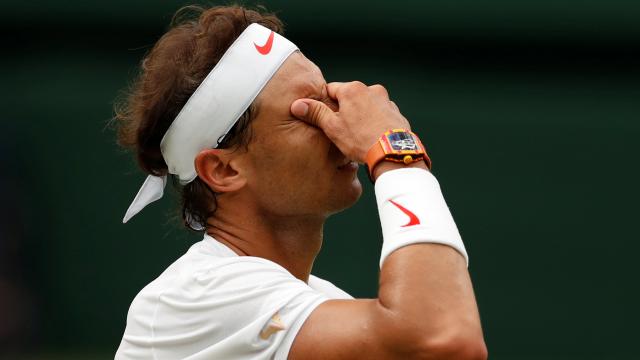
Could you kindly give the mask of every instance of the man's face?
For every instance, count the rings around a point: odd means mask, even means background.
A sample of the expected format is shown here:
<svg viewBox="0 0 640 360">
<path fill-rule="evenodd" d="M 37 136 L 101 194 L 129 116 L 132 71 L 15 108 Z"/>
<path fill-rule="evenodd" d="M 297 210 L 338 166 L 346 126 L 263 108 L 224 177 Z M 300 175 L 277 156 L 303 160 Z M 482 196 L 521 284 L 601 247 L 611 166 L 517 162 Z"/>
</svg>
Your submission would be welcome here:
<svg viewBox="0 0 640 360">
<path fill-rule="evenodd" d="M 290 112 L 290 106 L 298 98 L 311 98 L 322 101 L 337 111 L 337 105 L 328 98 L 325 80 L 319 68 L 300 53 L 296 52 L 290 56 L 265 87 L 257 99 L 258 110 L 257 116 L 252 122 L 253 137 L 245 154 L 247 158 L 247 189 L 263 211 L 275 216 L 308 215 L 328 215 L 344 209 L 355 203 L 363 190 L 357 176 L 357 166 L 343 164 L 348 160 L 324 134 L 321 130 L 295 118 Z"/>
</svg>

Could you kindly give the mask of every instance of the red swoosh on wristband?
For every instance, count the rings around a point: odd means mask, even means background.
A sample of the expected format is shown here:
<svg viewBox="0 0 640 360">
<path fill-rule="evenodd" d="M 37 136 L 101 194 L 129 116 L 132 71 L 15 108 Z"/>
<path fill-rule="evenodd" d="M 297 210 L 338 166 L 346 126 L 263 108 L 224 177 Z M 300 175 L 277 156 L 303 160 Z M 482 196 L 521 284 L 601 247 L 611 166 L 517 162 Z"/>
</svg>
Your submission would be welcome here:
<svg viewBox="0 0 640 360">
<path fill-rule="evenodd" d="M 263 55 L 267 55 L 271 51 L 273 43 L 274 37 L 274 33 L 272 30 L 266 42 L 263 46 L 261 46 L 257 45 L 254 41 L 254 45 L 259 53 Z"/>
<path fill-rule="evenodd" d="M 405 227 L 417 225 L 421 224 L 420 223 L 420 221 L 418 217 L 412 212 L 401 205 L 393 201 L 394 200 L 389 200 L 390 202 L 398 208 L 410 218 L 410 221 L 406 224 L 401 227 Z"/>
</svg>

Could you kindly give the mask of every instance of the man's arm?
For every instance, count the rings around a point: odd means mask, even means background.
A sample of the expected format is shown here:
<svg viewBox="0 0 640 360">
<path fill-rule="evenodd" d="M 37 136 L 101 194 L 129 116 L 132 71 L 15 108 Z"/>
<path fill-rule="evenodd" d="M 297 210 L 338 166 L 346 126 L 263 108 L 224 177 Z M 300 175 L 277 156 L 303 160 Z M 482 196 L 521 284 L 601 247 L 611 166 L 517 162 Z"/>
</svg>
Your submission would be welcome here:
<svg viewBox="0 0 640 360">
<path fill-rule="evenodd" d="M 320 305 L 309 317 L 299 332 L 290 351 L 288 359 L 486 359 L 486 351 L 475 301 L 464 259 L 454 250 L 445 246 L 432 244 L 418 244 L 405 247 L 396 251 L 386 260 L 381 273 L 379 295 L 378 299 L 368 300 L 330 300 Z"/>
<path fill-rule="evenodd" d="M 290 350 L 288 359 L 485 359 L 487 354 L 472 286 L 464 257 L 452 247 L 437 244 L 421 243 L 403 247 L 393 252 L 385 259 L 381 269 L 378 299 L 365 300 L 330 300 L 317 307 L 301 328 Z M 367 88 L 362 82 L 328 84 L 328 96 L 338 102 L 339 113 L 335 113 L 322 103 L 305 99 L 296 101 L 292 106 L 293 114 L 315 126 L 320 127 L 347 157 L 362 162 L 368 148 L 384 131 L 395 128 L 409 128 L 408 122 L 389 99 L 385 89 L 378 85 Z M 375 169 L 374 178 L 403 165 L 384 162 Z M 408 166 L 427 168 L 421 161 Z"/>
</svg>

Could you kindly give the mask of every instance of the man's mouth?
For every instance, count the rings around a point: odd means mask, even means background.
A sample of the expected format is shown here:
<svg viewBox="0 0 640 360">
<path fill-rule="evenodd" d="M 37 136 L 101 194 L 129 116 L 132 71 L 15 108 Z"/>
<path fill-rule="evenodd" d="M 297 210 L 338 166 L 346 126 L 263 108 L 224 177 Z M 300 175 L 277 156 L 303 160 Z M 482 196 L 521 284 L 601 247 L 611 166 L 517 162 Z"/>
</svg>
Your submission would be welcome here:
<svg viewBox="0 0 640 360">
<path fill-rule="evenodd" d="M 339 163 L 337 168 L 340 170 L 350 169 L 358 166 L 357 162 L 347 158 L 344 159 L 344 160 Z"/>
</svg>

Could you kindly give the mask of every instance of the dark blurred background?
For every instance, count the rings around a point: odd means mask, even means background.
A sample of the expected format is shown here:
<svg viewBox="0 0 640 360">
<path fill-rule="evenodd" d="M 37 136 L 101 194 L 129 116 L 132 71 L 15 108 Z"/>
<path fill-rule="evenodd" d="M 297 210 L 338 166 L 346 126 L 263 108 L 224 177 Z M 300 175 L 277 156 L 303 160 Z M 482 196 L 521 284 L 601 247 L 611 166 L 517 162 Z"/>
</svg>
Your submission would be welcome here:
<svg viewBox="0 0 640 360">
<path fill-rule="evenodd" d="M 360 80 L 384 85 L 430 150 L 437 174 L 471 256 L 470 265 L 491 359 L 629 359 L 637 357 L 639 287 L 637 226 L 640 174 L 638 167 L 640 124 L 640 1 L 593 1 L 507 0 L 467 1 L 261 1 L 288 24 L 287 36 L 322 68 L 328 81 Z M 0 359 L 111 359 L 123 333 L 128 306 L 136 293 L 201 236 L 185 231 L 172 218 L 176 201 L 168 196 L 124 226 L 120 220 L 144 178 L 131 157 L 116 146 L 113 131 L 107 127 L 115 97 L 133 80 L 140 59 L 164 31 L 182 1 L 68 1 L 5 2 L 0 13 L 0 26 L 3 36 L 0 61 L 0 195 L 5 205 L 0 210 Z M 380 233 L 372 188 L 361 171 L 366 193 L 356 206 L 328 220 L 325 244 L 314 271 L 358 297 L 376 296 Z"/>
</svg>

